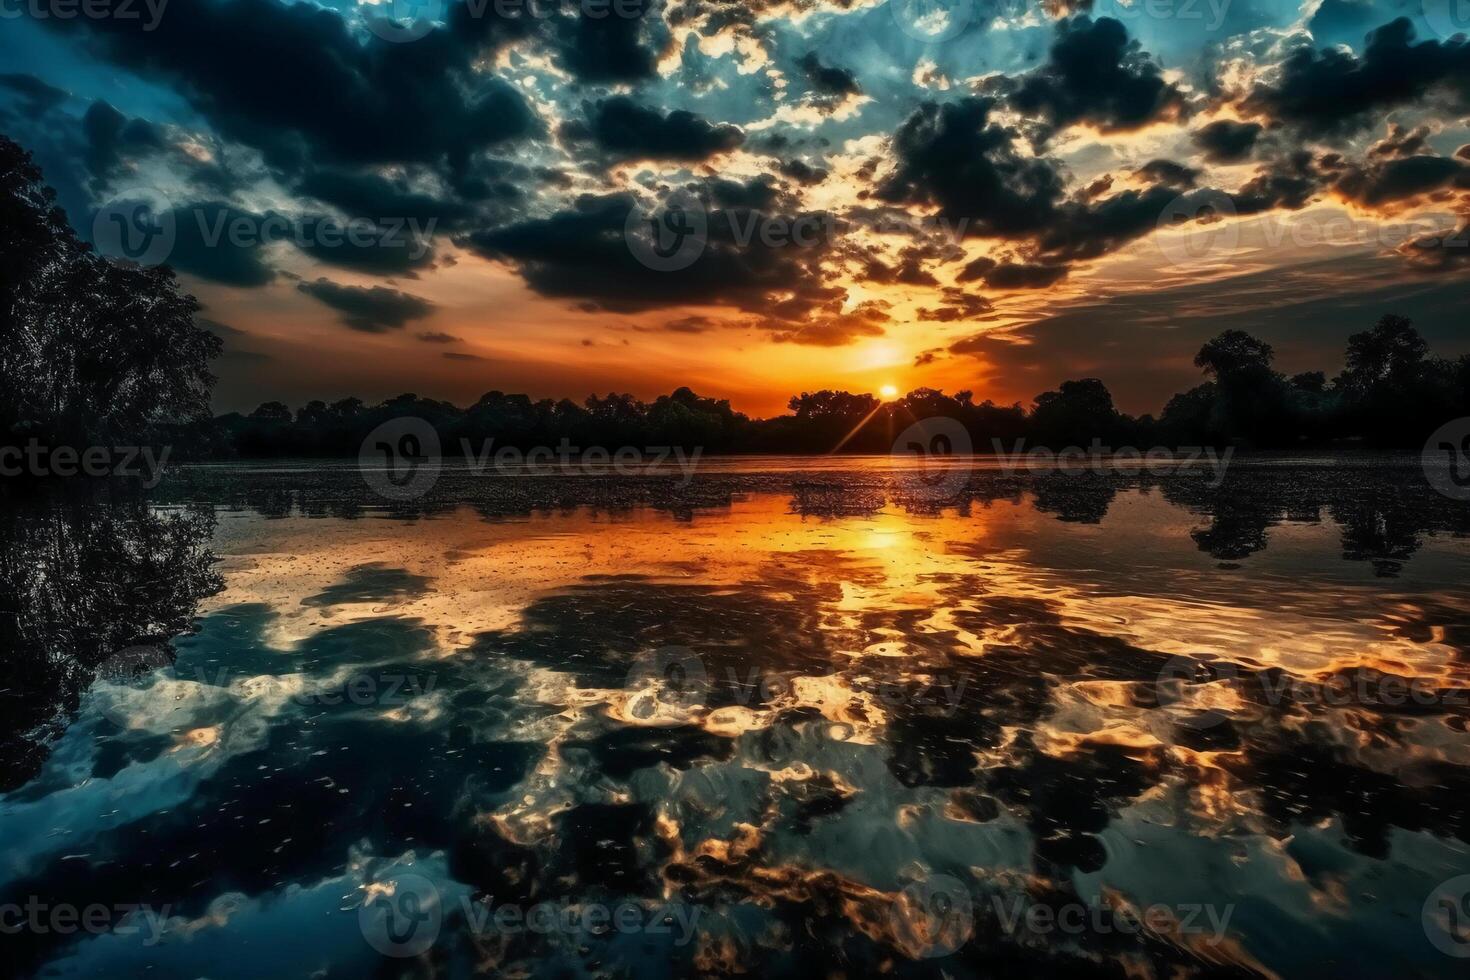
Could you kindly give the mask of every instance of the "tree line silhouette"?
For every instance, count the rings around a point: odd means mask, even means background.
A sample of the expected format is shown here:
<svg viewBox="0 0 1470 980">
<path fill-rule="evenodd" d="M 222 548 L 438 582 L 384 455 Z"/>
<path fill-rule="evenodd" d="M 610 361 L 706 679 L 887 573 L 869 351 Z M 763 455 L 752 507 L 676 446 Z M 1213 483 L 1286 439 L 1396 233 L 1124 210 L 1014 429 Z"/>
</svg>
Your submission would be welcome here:
<svg viewBox="0 0 1470 980">
<path fill-rule="evenodd" d="M 1160 417 L 1120 413 L 1106 385 L 1095 377 L 1069 381 L 1036 397 L 1031 408 L 974 400 L 973 393 L 920 388 L 887 403 L 870 394 L 823 390 L 791 397 L 788 414 L 757 420 L 733 410 L 727 400 L 700 396 L 685 386 L 647 403 L 627 394 L 592 395 L 582 403 L 491 391 L 466 408 L 406 393 L 371 407 L 352 397 L 331 404 L 312 400 L 294 412 L 281 402 L 268 402 L 248 414 L 232 413 L 190 427 L 181 440 L 203 456 L 355 456 L 368 432 L 389 419 L 415 415 L 435 425 L 445 455 L 479 451 L 493 438 L 493 447 L 557 446 L 564 439 L 573 447 L 668 446 L 702 447 L 706 453 L 825 453 L 840 445 L 844 453 L 892 452 L 897 434 L 917 420 L 946 416 L 965 426 L 975 452 L 1047 446 L 1222 446 L 1276 449 L 1358 446 L 1371 449 L 1418 449 L 1442 422 L 1470 414 L 1470 355 L 1451 360 L 1431 356 L 1426 343 L 1407 318 L 1388 313 L 1371 328 L 1348 338 L 1344 370 L 1330 381 L 1322 371 L 1288 377 L 1272 369 L 1272 346 L 1245 332 L 1230 329 L 1203 345 L 1195 361 L 1207 380 L 1169 400 Z"/>
<path fill-rule="evenodd" d="M 446 454 L 492 446 L 683 446 L 711 453 L 887 453 L 902 430 L 918 420 L 946 416 L 965 426 L 975 452 L 1022 446 L 1182 446 L 1235 444 L 1264 449 L 1327 447 L 1417 448 L 1443 421 L 1470 414 L 1470 357 L 1436 358 L 1408 319 L 1391 314 L 1348 339 L 1344 369 L 1330 381 L 1323 371 L 1286 376 L 1274 370 L 1272 346 L 1241 330 L 1228 330 L 1203 345 L 1195 361 L 1206 379 L 1169 400 L 1159 417 L 1120 413 L 1103 381 L 1093 378 L 1071 380 L 1036 396 L 1030 409 L 922 387 L 886 404 L 870 394 L 828 390 L 801 393 L 789 401 L 789 414 L 757 420 L 733 410 L 727 400 L 703 397 L 685 387 L 646 403 L 628 394 L 593 395 L 581 403 L 491 391 L 466 408 L 406 393 L 371 406 L 356 398 L 310 402 L 296 409 L 270 401 L 249 412 L 209 417 L 210 361 L 222 351 L 220 339 L 194 323 L 199 306 L 167 267 L 146 268 L 104 258 L 76 236 L 26 151 L 0 135 L 0 364 L 7 382 L 0 394 L 0 435 L 8 446 L 33 438 L 53 446 L 129 442 L 174 446 L 176 458 L 356 456 L 367 434 L 388 419 L 414 415 L 434 424 Z"/>
</svg>

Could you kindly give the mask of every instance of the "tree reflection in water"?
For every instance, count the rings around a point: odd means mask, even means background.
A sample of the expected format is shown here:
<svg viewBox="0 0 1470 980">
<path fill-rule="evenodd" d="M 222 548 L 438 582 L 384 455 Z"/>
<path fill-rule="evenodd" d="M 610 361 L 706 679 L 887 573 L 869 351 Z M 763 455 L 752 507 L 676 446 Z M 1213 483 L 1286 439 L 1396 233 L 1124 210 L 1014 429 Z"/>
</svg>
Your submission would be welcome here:
<svg viewBox="0 0 1470 980">
<path fill-rule="evenodd" d="M 63 729 L 98 668 L 110 660 L 121 670 L 149 671 L 171 656 L 171 640 L 187 630 L 200 600 L 222 587 L 209 544 L 216 523 L 212 508 L 193 506 L 163 510 L 152 508 L 137 489 L 120 483 L 103 485 L 76 483 L 34 495 L 6 498 L 0 508 L 0 655 L 5 658 L 0 714 L 0 790 L 13 790 L 34 776 L 46 758 L 49 742 Z"/>
</svg>

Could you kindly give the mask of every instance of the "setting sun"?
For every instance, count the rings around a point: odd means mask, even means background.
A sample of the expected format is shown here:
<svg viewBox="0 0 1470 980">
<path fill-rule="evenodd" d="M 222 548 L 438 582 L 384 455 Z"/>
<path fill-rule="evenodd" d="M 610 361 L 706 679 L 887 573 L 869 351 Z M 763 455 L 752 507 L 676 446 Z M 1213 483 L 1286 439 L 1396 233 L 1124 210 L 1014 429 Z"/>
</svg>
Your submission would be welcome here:
<svg viewBox="0 0 1470 980">
<path fill-rule="evenodd" d="M 891 384 L 885 384 L 880 387 L 879 392 L 880 397 L 885 401 L 891 401 L 897 398 L 899 394 L 897 387 Z"/>
</svg>

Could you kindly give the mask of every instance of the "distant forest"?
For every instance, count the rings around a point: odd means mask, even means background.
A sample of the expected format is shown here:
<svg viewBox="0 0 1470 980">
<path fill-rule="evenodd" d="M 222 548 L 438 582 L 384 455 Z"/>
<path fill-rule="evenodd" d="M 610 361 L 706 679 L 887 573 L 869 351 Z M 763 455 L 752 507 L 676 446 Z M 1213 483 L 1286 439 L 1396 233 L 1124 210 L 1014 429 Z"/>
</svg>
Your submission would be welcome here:
<svg viewBox="0 0 1470 980">
<path fill-rule="evenodd" d="M 788 415 L 755 420 L 685 387 L 646 403 L 626 394 L 557 401 L 491 391 L 467 408 L 406 393 L 372 407 L 355 398 L 291 407 L 271 401 L 248 413 L 209 417 L 209 395 L 215 380 L 208 367 L 223 345 L 195 322 L 198 305 L 167 267 L 143 268 L 103 258 L 76 236 L 26 151 L 0 135 L 0 400 L 0 441 L 9 446 L 32 438 L 49 445 L 145 443 L 175 447 L 174 459 L 357 455 L 366 435 L 388 419 L 415 415 L 435 425 L 444 454 L 455 455 L 466 440 L 476 453 L 492 438 L 494 448 L 570 445 L 580 447 L 679 446 L 711 453 L 888 453 L 898 433 L 920 418 L 948 417 L 965 425 L 977 453 L 1024 444 L 1056 449 L 1098 441 L 1112 447 L 1231 445 L 1267 449 L 1357 446 L 1382 449 L 1417 448 L 1445 420 L 1470 415 L 1470 355 L 1451 360 L 1435 357 L 1408 319 L 1390 314 L 1348 339 L 1343 370 L 1331 379 L 1321 371 L 1285 376 L 1274 370 L 1271 346 L 1241 330 L 1228 330 L 1202 346 L 1196 358 L 1204 383 L 1171 398 L 1159 417 L 1121 414 L 1102 380 L 1084 377 L 1037 395 L 1031 407 L 975 402 L 972 393 L 919 389 L 886 404 L 869 394 L 824 390 L 792 397 Z"/>
<path fill-rule="evenodd" d="M 1133 417 L 1118 411 L 1104 382 L 1091 378 L 1069 381 L 1036 397 L 1031 408 L 974 401 L 971 391 L 948 394 L 924 387 L 888 403 L 868 394 L 825 390 L 792 397 L 789 415 L 754 420 L 731 409 L 729 401 L 703 397 L 684 387 L 646 403 L 624 393 L 589 397 L 583 404 L 490 391 L 467 409 L 406 393 L 372 407 L 353 397 L 330 404 L 315 400 L 294 411 L 278 401 L 266 403 L 247 415 L 232 413 L 192 427 L 179 440 L 203 456 L 356 456 L 365 436 L 383 421 L 402 416 L 418 416 L 435 425 L 444 455 L 457 455 L 466 440 L 475 453 L 491 438 L 495 447 L 556 446 L 563 438 L 576 447 L 663 446 L 701 447 L 706 453 L 825 453 L 839 446 L 851 453 L 890 453 L 896 435 L 916 420 L 939 416 L 955 419 L 967 427 L 976 453 L 1016 446 L 1087 446 L 1095 439 L 1110 447 L 1238 445 L 1264 449 L 1345 446 L 1419 449 L 1432 431 L 1449 418 L 1470 415 L 1470 355 L 1452 361 L 1433 357 L 1408 318 L 1385 314 L 1373 328 L 1348 338 L 1345 369 L 1330 381 L 1322 371 L 1286 377 L 1272 369 L 1272 347 L 1240 330 L 1226 331 L 1203 346 L 1195 359 L 1207 380 L 1170 400 L 1160 416 Z"/>
</svg>

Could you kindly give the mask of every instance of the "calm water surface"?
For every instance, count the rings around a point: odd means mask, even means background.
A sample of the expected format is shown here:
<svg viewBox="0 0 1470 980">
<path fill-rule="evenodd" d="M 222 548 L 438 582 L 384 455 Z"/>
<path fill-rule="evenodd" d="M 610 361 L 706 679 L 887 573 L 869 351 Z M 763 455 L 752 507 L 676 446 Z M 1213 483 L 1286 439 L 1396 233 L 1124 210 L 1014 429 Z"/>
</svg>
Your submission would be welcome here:
<svg viewBox="0 0 1470 980">
<path fill-rule="evenodd" d="M 1233 469 L 1220 487 L 1196 474 L 1047 476 L 981 471 L 942 498 L 917 491 L 888 463 L 722 465 L 694 478 L 483 479 L 451 470 L 422 501 L 385 505 L 346 467 L 207 468 L 174 475 L 145 499 L 121 490 L 10 508 L 1 571 L 8 652 L 0 805 L 0 905 L 105 906 L 107 929 L 29 929 L 0 937 L 21 974 L 124 977 L 1101 975 L 1106 976 L 1459 976 L 1470 961 L 1470 904 L 1450 881 L 1470 872 L 1470 510 L 1433 493 L 1411 467 L 1283 460 Z"/>
</svg>

